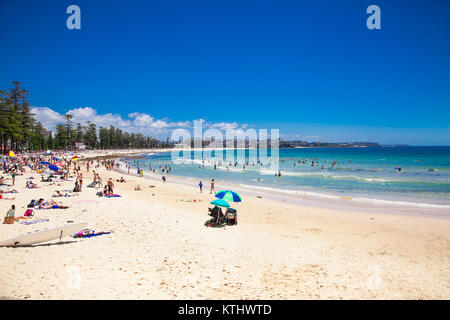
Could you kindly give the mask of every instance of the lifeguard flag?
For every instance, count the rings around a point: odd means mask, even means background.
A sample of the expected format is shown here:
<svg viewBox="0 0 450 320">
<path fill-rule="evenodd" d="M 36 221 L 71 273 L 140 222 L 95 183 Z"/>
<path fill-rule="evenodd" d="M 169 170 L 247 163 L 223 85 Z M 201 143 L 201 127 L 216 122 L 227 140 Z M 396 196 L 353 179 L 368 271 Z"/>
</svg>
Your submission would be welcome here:
<svg viewBox="0 0 450 320">
<path fill-rule="evenodd" d="M 77 158 L 79 157 L 76 156 L 72 157 L 73 162 L 74 161 L 77 161 L 79 159 Z"/>
<path fill-rule="evenodd" d="M 16 157 L 16 154 L 12 151 L 8 151 L 10 152 L 6 155 L 9 157 Z"/>
</svg>

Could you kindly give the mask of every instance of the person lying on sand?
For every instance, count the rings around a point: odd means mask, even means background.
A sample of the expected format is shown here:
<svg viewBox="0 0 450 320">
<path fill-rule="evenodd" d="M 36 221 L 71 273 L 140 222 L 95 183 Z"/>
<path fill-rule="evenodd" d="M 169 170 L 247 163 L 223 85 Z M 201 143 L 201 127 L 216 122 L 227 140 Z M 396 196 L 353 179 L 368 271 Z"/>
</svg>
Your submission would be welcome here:
<svg viewBox="0 0 450 320">
<path fill-rule="evenodd" d="M 84 238 L 96 236 L 104 234 L 109 234 L 114 232 L 112 231 L 100 231 L 96 232 L 95 230 L 88 229 L 84 229 L 80 231 L 72 235 L 70 235 L 74 238 Z"/>
<path fill-rule="evenodd" d="M 137 185 L 134 190 L 137 191 L 141 191 L 142 190 L 140 186 L 138 185 Z"/>
<path fill-rule="evenodd" d="M 63 206 L 65 205 L 60 204 L 53 200 L 49 200 L 48 202 L 44 202 L 44 199 L 40 198 L 38 203 L 39 209 L 65 209 L 70 208 L 67 206 Z"/>
<path fill-rule="evenodd" d="M 119 181 L 119 179 L 117 179 L 117 182 L 123 183 L 126 182 L 124 178 L 122 176 Z"/>
<path fill-rule="evenodd" d="M 69 195 L 67 194 L 69 193 L 62 194 L 61 191 L 57 190 L 55 190 L 56 194 L 53 194 L 52 197 L 69 197 L 74 196 L 79 194 Z"/>
<path fill-rule="evenodd" d="M 7 193 L 2 190 L 0 190 L 0 199 L 7 200 L 15 200 L 15 197 L 11 198 L 7 198 L 3 196 L 3 193 Z"/>
<path fill-rule="evenodd" d="M 32 219 L 32 217 L 30 216 L 26 217 L 28 216 L 18 216 L 20 217 L 15 217 L 14 220 L 16 221 L 24 219 Z"/>
</svg>

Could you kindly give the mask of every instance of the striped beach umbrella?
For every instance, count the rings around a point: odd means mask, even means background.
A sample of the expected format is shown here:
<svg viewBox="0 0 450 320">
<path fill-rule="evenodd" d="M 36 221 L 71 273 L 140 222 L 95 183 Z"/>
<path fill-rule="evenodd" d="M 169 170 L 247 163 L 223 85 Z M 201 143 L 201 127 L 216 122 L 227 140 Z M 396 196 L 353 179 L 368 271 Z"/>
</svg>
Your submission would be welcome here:
<svg viewBox="0 0 450 320">
<path fill-rule="evenodd" d="M 9 151 L 9 154 L 8 152 L 7 157 L 16 157 L 16 155 L 13 151 Z"/>
<path fill-rule="evenodd" d="M 224 190 L 217 192 L 215 195 L 217 198 L 229 201 L 236 202 L 241 202 L 242 200 L 241 196 L 235 192 L 230 190 Z"/>
</svg>

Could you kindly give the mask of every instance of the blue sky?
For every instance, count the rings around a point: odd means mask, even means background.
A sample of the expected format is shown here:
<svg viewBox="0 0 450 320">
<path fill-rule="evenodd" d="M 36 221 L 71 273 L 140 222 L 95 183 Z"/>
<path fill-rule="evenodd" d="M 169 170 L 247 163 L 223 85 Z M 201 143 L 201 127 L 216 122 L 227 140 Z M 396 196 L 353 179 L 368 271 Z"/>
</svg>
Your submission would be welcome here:
<svg viewBox="0 0 450 320">
<path fill-rule="evenodd" d="M 423 1 L 324 1 L 250 1 L 210 0 L 84 1 L 12 0 L 0 2 L 0 35 L 2 42 L 0 53 L 0 88 L 8 88 L 13 80 L 21 81 L 31 93 L 31 100 L 40 120 L 50 128 L 67 112 L 73 113 L 80 122 L 93 119 L 100 125 L 114 124 L 125 129 L 163 137 L 176 127 L 187 127 L 196 119 L 205 119 L 210 127 L 261 128 L 279 128 L 283 137 L 328 141 L 369 140 L 387 144 L 402 143 L 417 145 L 450 145 L 450 2 L 445 0 Z M 66 7 L 76 3 L 81 9 L 81 30 L 68 30 L 66 26 Z M 381 30 L 368 30 L 366 26 L 366 7 L 376 3 L 381 9 Z"/>
</svg>

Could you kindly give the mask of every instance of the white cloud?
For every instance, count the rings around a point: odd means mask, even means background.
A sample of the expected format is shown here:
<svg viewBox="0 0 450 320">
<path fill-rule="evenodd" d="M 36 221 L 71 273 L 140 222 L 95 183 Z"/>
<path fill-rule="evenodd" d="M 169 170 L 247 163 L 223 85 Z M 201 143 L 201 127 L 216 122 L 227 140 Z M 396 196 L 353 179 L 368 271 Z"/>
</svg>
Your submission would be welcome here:
<svg viewBox="0 0 450 320">
<path fill-rule="evenodd" d="M 172 130 L 179 128 L 189 129 L 193 129 L 193 121 L 179 121 L 173 122 L 166 118 L 160 119 L 156 119 L 149 114 L 137 112 L 130 113 L 124 117 L 118 114 L 107 113 L 105 114 L 99 114 L 95 109 L 88 107 L 71 109 L 67 113 L 73 116 L 72 123 L 77 124 L 85 125 L 88 121 L 95 124 L 97 128 L 113 126 L 120 129 L 125 132 L 134 133 L 139 133 L 156 137 L 163 138 L 171 135 Z M 47 107 L 33 107 L 32 111 L 35 115 L 35 119 L 43 124 L 43 126 L 50 130 L 55 130 L 57 124 L 66 124 L 65 116 Z M 211 127 L 225 132 L 227 130 L 244 130 L 250 125 L 246 124 L 240 124 L 236 122 L 226 122 L 214 123 L 208 122 L 203 119 L 196 120 L 201 121 L 204 131 Z"/>
<path fill-rule="evenodd" d="M 34 118 L 38 121 L 42 123 L 46 128 L 51 129 L 51 130 L 55 128 L 57 124 L 63 123 L 65 121 L 63 115 L 60 114 L 47 107 L 38 107 L 36 108 L 32 108 L 31 111 L 34 115 Z"/>
<path fill-rule="evenodd" d="M 232 129 L 233 130 L 239 127 L 239 124 L 236 122 L 231 123 L 223 122 L 219 122 L 221 123 L 210 124 L 209 126 L 212 128 L 216 128 L 220 130 L 224 130 L 224 131 L 228 129 Z"/>
</svg>

